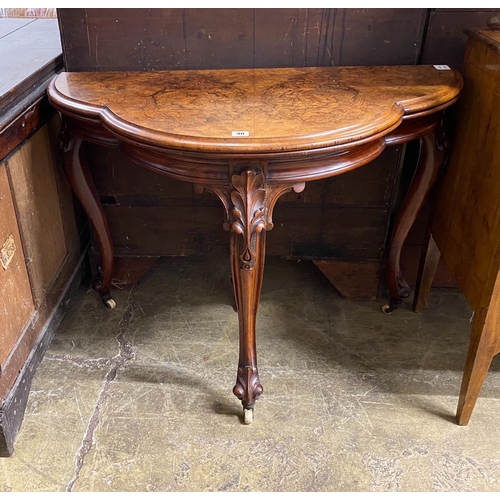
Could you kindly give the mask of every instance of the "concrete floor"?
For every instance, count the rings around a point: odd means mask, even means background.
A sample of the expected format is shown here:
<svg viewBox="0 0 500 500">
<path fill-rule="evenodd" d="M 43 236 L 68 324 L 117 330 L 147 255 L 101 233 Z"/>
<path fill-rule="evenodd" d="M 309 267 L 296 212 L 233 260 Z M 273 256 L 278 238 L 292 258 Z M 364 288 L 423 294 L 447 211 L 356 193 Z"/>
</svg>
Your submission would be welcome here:
<svg viewBox="0 0 500 500">
<path fill-rule="evenodd" d="M 241 405 L 231 392 L 235 379 L 238 353 L 237 330 L 227 258 L 211 257 L 164 259 L 131 291 L 117 290 L 114 295 L 119 306 L 113 311 L 104 308 L 96 294 L 83 289 L 63 322 L 34 379 L 26 413 L 12 457 L 0 459 L 0 491 L 500 491 L 500 364 L 493 365 L 469 425 L 461 428 L 453 422 L 470 329 L 470 310 L 463 296 L 457 291 L 434 291 L 424 315 L 411 313 L 409 303 L 388 317 L 380 312 L 381 302 L 354 302 L 341 299 L 313 264 L 268 258 L 258 321 L 259 370 L 265 393 L 257 403 L 254 424 L 246 426 L 241 423 Z"/>
</svg>

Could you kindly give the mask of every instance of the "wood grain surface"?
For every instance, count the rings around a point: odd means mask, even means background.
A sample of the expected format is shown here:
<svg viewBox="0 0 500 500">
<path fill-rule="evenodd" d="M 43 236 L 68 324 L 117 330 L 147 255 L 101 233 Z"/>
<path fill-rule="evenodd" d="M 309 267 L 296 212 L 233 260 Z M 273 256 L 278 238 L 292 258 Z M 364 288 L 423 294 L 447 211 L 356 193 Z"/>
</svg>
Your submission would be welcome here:
<svg viewBox="0 0 500 500">
<path fill-rule="evenodd" d="M 449 70 L 440 71 L 433 67 L 400 66 L 392 67 L 297 68 L 153 72 L 62 73 L 49 86 L 49 98 L 54 106 L 69 116 L 77 110 L 80 117 L 102 121 L 103 125 L 121 139 L 163 147 L 223 153 L 278 152 L 330 147 L 362 140 L 397 127 L 405 116 L 428 111 L 455 100 L 461 90 L 462 82 L 459 73 Z M 248 132 L 248 137 L 232 137 L 236 131 Z"/>
<path fill-rule="evenodd" d="M 442 254 L 443 258 L 456 278 L 473 309 L 477 311 L 488 307 L 500 262 L 500 207 L 498 203 L 498 195 L 500 188 L 500 175 L 498 149 L 500 138 L 500 123 L 498 111 L 500 104 L 500 54 L 488 47 L 477 35 L 470 39 L 466 55 L 466 63 L 464 67 L 465 91 L 457 110 L 457 137 L 446 174 L 440 187 L 437 205 L 431 228 L 431 232 Z"/>
<path fill-rule="evenodd" d="M 44 126 L 28 141 L 15 152 L 6 162 L 11 180 L 13 196 L 29 274 L 36 310 L 44 300 L 46 293 L 60 268 L 67 253 L 60 203 L 49 136 L 47 126 Z"/>
<path fill-rule="evenodd" d="M 0 248 L 4 247 L 6 241 L 12 236 L 14 243 L 14 251 L 10 263 L 5 268 L 0 264 L 0 301 L 2 305 L 0 317 L 0 373 L 4 368 L 4 364 L 34 310 L 31 288 L 25 264 L 24 254 L 18 227 L 5 164 L 0 164 Z"/>
</svg>

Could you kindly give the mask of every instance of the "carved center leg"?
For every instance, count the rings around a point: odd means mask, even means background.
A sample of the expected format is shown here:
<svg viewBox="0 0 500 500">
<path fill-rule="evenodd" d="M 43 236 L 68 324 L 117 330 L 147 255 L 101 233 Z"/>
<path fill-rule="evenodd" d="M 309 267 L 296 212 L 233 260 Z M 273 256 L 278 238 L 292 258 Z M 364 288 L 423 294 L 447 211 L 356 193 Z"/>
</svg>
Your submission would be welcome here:
<svg viewBox="0 0 500 500">
<path fill-rule="evenodd" d="M 245 410 L 253 410 L 256 401 L 263 391 L 258 375 L 255 330 L 257 312 L 261 289 L 265 254 L 265 232 L 267 228 L 266 183 L 265 177 L 259 167 L 253 169 L 248 166 L 239 174 L 231 177 L 232 190 L 230 194 L 231 207 L 228 214 L 230 234 L 230 254 L 232 275 L 239 320 L 239 357 L 237 379 L 232 392 L 241 400 Z"/>
<path fill-rule="evenodd" d="M 277 200 L 283 193 L 293 190 L 299 192 L 304 189 L 305 184 L 267 186 L 264 166 L 257 163 L 233 166 L 234 173 L 229 187 L 211 186 L 198 186 L 198 192 L 204 188 L 212 191 L 221 199 L 226 210 L 226 222 L 224 226 L 230 233 L 230 253 L 232 277 L 239 322 L 239 357 L 237 377 L 233 392 L 241 401 L 245 412 L 245 422 L 250 424 L 252 417 L 247 417 L 247 412 L 252 412 L 256 401 L 263 392 L 263 388 L 260 382 L 257 365 L 256 336 L 256 319 L 262 284 L 265 255 L 265 239 L 266 231 L 272 229 L 272 211 Z"/>
<path fill-rule="evenodd" d="M 257 309 L 259 301 L 263 274 L 265 250 L 265 231 L 263 230 L 255 235 L 256 255 L 252 263 L 242 260 L 242 252 L 248 251 L 244 248 L 243 238 L 237 233 L 231 231 L 230 240 L 231 268 L 239 322 L 239 355 L 237 379 L 232 392 L 242 401 L 244 409 L 253 409 L 256 401 L 263 391 L 259 378 L 257 364 L 256 341 L 256 334 L 255 330 Z"/>
</svg>

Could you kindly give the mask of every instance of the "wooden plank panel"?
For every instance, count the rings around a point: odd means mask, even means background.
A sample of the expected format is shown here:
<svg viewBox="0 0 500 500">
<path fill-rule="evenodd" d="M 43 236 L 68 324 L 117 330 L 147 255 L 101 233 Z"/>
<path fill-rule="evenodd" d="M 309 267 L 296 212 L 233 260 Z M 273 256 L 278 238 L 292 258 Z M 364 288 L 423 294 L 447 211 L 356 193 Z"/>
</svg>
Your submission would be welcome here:
<svg viewBox="0 0 500 500">
<path fill-rule="evenodd" d="M 256 9 L 255 20 L 255 67 L 355 65 L 407 64 L 413 64 L 417 62 L 422 40 L 426 9 Z"/>
<path fill-rule="evenodd" d="M 254 9 L 186 9 L 186 33 L 187 69 L 214 69 L 237 68 L 252 68 L 254 63 L 254 38 L 253 34 L 254 26 Z"/>
<path fill-rule="evenodd" d="M 35 302 L 37 308 L 44 299 L 46 291 L 57 273 L 66 254 L 66 247 L 53 160 L 47 128 L 46 124 L 8 160 L 7 164 L 12 183 L 13 193 L 29 273 Z"/>
<path fill-rule="evenodd" d="M 267 243 L 267 254 L 287 257 L 317 259 L 344 259 L 375 260 L 380 259 L 385 242 L 387 218 L 387 211 L 382 209 L 368 209 L 353 207 L 344 208 L 328 207 L 290 207 L 277 204 L 273 215 L 274 229 L 268 234 Z"/>
<path fill-rule="evenodd" d="M 420 52 L 426 9 L 196 9 L 59 9 L 66 64 L 69 71 L 99 70 L 139 70 L 261 67 L 387 64 L 416 64 Z"/>
<path fill-rule="evenodd" d="M 325 255 L 330 258 L 369 260 L 382 259 L 386 236 L 386 226 L 388 218 L 388 210 L 376 208 L 359 208 L 355 207 L 341 208 L 332 208 L 328 207 L 323 210 L 321 222 L 322 228 L 321 254 Z"/>
<path fill-rule="evenodd" d="M 314 260 L 314 263 L 341 295 L 344 298 L 352 300 L 376 300 L 379 287 L 379 282 L 381 271 L 381 262 L 354 262 L 348 261 Z"/>
<path fill-rule="evenodd" d="M 86 149 L 88 156 L 91 160 L 89 167 L 100 196 L 114 198 L 117 204 L 145 206 L 151 205 L 180 206 L 192 205 L 193 196 L 200 197 L 194 191 L 192 184 L 171 179 L 152 172 L 136 164 L 116 148 L 108 148 L 87 144 Z M 134 178 L 134 183 L 129 181 Z"/>
<path fill-rule="evenodd" d="M 308 60 L 314 60 L 318 49 L 318 41 L 321 35 L 318 29 L 320 19 L 324 9 L 312 9 L 289 8 L 285 9 L 255 9 L 255 56 L 254 63 L 255 67 L 294 67 L 307 66 Z"/>
<path fill-rule="evenodd" d="M 65 69 L 68 71 L 91 71 L 95 66 L 91 61 L 91 56 L 88 33 L 86 9 L 80 8 L 62 8 L 58 10 L 58 17 L 61 36 L 61 40 Z"/>
<path fill-rule="evenodd" d="M 229 237 L 222 227 L 223 219 L 223 207 L 205 207 L 201 208 L 191 207 L 132 207 L 109 205 L 104 207 L 117 255 L 147 255 L 151 256 L 172 255 L 190 255 L 198 253 L 209 253 L 216 245 L 222 245 L 227 248 Z"/>
<path fill-rule="evenodd" d="M 449 10 L 438 9 L 430 14 L 429 22 L 422 59 L 422 64 L 446 64 L 456 69 L 461 69 L 466 48 L 467 38 L 463 30 L 474 28 L 487 27 L 486 21 L 492 17 L 492 11 L 487 9 Z"/>
<path fill-rule="evenodd" d="M 343 206 L 383 208 L 388 208 L 392 199 L 396 173 L 400 151 L 400 148 L 392 147 L 387 149 L 372 162 L 353 171 L 325 180 L 325 190 L 322 204 L 329 206 Z"/>
<path fill-rule="evenodd" d="M 343 11 L 337 17 L 335 30 L 332 34 L 333 44 L 333 59 L 336 65 L 386 65 L 417 64 L 419 56 L 425 22 L 426 9 L 400 9 L 382 8 L 380 9 L 340 9 Z"/>
<path fill-rule="evenodd" d="M 83 224 L 77 225 L 77 216 L 75 212 L 75 200 L 72 193 L 71 188 L 62 167 L 58 161 L 54 161 L 54 166 L 60 209 L 62 223 L 65 240 L 66 253 L 73 251 L 73 249 L 80 247 L 80 242 L 79 233 L 83 228 Z M 53 159 L 58 158 L 59 151 L 57 143 L 57 139 L 59 134 L 61 120 L 59 114 L 55 114 L 47 123 L 49 141 L 52 148 Z"/>
<path fill-rule="evenodd" d="M 106 203 L 134 206 L 189 206 L 193 204 L 218 206 L 218 201 L 214 196 L 204 193 L 200 195 L 195 192 L 191 184 L 168 178 L 142 168 L 121 153 L 118 149 L 107 148 L 88 144 L 86 150 L 91 159 L 90 166 L 91 173 L 100 195 Z M 388 148 L 371 163 L 353 171 L 325 180 L 307 183 L 306 188 L 302 193 L 286 193 L 278 202 L 296 206 L 319 206 L 324 205 L 335 206 L 388 207 L 391 200 L 400 148 Z M 132 184 L 129 179 L 135 179 Z"/>
<path fill-rule="evenodd" d="M 280 206 L 279 203 L 275 208 L 273 220 L 275 224 L 273 230 L 269 232 L 266 251 L 268 255 L 299 258 L 333 258 L 371 260 L 380 260 L 385 243 L 387 211 L 382 209 L 346 208 L 321 208 Z M 216 245 L 226 247 L 228 236 L 222 228 L 223 212 L 221 207 L 164 207 L 160 206 L 140 207 L 131 207 L 112 205 L 104 205 L 117 255 L 143 255 L 150 256 L 173 255 L 187 255 L 210 252 Z"/>
<path fill-rule="evenodd" d="M 0 166 L 0 250 L 12 235 L 15 249 L 9 264 L 5 267 L 0 263 L 0 369 L 3 366 L 16 342 L 20 336 L 34 309 L 30 286 L 25 264 L 24 255 L 18 228 L 5 165 Z"/>
<path fill-rule="evenodd" d="M 69 71 L 141 70 L 145 71 L 186 68 L 186 58 L 184 32 L 183 9 L 103 9 L 59 9 L 66 66 Z"/>
<path fill-rule="evenodd" d="M 433 9 L 434 11 L 439 12 L 476 12 L 480 10 L 484 12 L 489 12 L 498 13 L 498 8 L 483 8 L 479 9 L 475 8 L 468 8 L 458 7 L 456 8 L 437 8 Z M 490 14 L 490 17 L 493 17 L 494 14 Z"/>
<path fill-rule="evenodd" d="M 318 206 L 388 208 L 392 199 L 400 148 L 387 148 L 382 154 L 372 162 L 358 169 L 333 177 L 324 180 L 307 183 L 304 191 L 300 193 L 291 192 L 282 196 L 278 203 L 285 203 L 289 206 Z"/>
</svg>

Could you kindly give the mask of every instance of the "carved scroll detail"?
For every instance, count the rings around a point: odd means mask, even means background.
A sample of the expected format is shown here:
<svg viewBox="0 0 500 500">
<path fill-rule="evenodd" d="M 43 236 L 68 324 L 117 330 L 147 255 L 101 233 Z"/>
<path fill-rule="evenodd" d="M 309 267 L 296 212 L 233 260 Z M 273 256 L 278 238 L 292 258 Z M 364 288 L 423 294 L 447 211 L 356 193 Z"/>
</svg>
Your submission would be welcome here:
<svg viewBox="0 0 500 500">
<path fill-rule="evenodd" d="M 266 230 L 271 230 L 274 226 L 272 219 L 272 215 L 274 207 L 279 198 L 285 193 L 293 191 L 297 193 L 302 192 L 305 188 L 305 182 L 300 182 L 300 183 L 289 185 L 282 185 L 273 187 L 268 189 L 266 195 L 267 216 L 266 223 Z"/>
<path fill-rule="evenodd" d="M 224 208 L 224 221 L 223 226 L 224 230 L 228 231 L 230 230 L 229 215 L 231 208 L 230 191 L 228 186 L 206 185 L 198 184 L 194 184 L 195 191 L 201 194 L 205 190 L 210 191 L 218 197 L 222 203 Z"/>
<path fill-rule="evenodd" d="M 251 409 L 255 404 L 255 402 L 263 392 L 263 388 L 260 382 L 257 368 L 256 368 L 250 366 L 238 367 L 237 381 L 233 389 L 234 395 L 243 402 L 245 408 Z"/>
</svg>

